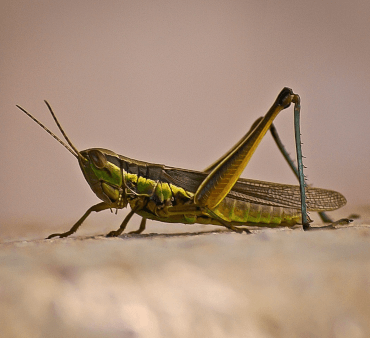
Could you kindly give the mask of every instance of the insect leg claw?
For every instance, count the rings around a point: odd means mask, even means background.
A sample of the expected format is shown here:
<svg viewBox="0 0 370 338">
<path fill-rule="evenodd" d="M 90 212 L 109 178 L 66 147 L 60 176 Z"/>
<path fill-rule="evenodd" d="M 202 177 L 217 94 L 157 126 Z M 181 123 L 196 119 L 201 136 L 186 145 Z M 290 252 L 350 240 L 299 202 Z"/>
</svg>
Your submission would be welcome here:
<svg viewBox="0 0 370 338">
<path fill-rule="evenodd" d="M 107 237 L 117 237 L 121 234 L 120 233 L 119 231 L 113 231 L 109 232 L 106 236 Z"/>
<path fill-rule="evenodd" d="M 61 233 L 57 233 L 49 235 L 46 239 L 50 239 L 54 237 L 64 238 L 69 236 L 70 234 L 71 236 L 71 232 L 67 231 L 69 232 Z"/>
</svg>

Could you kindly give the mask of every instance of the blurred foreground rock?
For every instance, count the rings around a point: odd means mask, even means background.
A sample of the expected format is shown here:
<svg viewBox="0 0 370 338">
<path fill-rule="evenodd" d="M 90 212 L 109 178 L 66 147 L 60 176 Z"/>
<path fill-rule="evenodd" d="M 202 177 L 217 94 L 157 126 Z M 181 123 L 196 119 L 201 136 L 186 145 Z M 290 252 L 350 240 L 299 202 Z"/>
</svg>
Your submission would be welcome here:
<svg viewBox="0 0 370 338">
<path fill-rule="evenodd" d="M 63 239 L 22 241 L 0 244 L 0 305 L 1 337 L 247 337 L 306 337 L 357 338 L 370 336 L 370 227 L 363 225 L 330 231 L 304 232 L 300 230 L 262 230 L 251 235 L 223 232 L 217 233 L 165 235 L 125 236 L 120 238 L 90 237 L 78 237 Z"/>
</svg>

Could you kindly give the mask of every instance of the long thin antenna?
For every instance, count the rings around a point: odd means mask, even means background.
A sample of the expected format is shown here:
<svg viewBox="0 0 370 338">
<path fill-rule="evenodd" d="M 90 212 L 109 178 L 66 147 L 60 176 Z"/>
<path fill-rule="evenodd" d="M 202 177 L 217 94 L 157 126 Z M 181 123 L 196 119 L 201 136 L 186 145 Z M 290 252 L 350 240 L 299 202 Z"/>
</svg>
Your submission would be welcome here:
<svg viewBox="0 0 370 338">
<path fill-rule="evenodd" d="M 85 159 L 84 158 L 77 150 L 74 146 L 70 147 L 64 143 L 61 139 L 52 132 L 40 122 L 31 114 L 25 110 L 25 109 L 18 105 L 15 106 L 21 110 L 35 122 L 41 127 L 56 140 L 61 144 L 71 153 L 77 158 L 81 157 L 81 158 Z M 51 110 L 50 105 L 45 101 L 50 110 Z M 57 123 L 60 130 L 62 130 L 59 123 Z M 67 142 L 71 145 L 71 144 L 68 139 L 69 138 L 66 138 Z M 65 138 L 66 136 L 63 130 L 62 133 Z M 54 116 L 53 112 L 52 115 Z"/>
<path fill-rule="evenodd" d="M 82 160 L 87 161 L 87 159 L 83 157 L 77 149 L 69 139 L 59 122 L 50 105 L 45 99 L 44 101 L 48 108 L 51 114 L 59 129 L 63 135 L 70 147 L 75 151 L 79 158 L 84 159 Z"/>
</svg>

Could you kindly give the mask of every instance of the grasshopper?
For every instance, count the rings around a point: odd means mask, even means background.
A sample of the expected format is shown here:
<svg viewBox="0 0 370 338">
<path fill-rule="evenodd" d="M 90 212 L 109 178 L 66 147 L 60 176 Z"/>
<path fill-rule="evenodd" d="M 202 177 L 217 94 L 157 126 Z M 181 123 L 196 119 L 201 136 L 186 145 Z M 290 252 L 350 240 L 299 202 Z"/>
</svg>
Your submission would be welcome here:
<svg viewBox="0 0 370 338">
<path fill-rule="evenodd" d="M 339 192 L 306 186 L 304 179 L 299 126 L 300 98 L 289 88 L 284 87 L 265 116 L 259 118 L 237 144 L 224 155 L 203 171 L 189 170 L 136 160 L 118 154 L 110 150 L 99 148 L 95 148 L 79 151 L 71 142 L 61 126 L 49 103 L 45 102 L 54 120 L 68 145 L 60 139 L 23 108 L 16 106 L 37 123 L 76 157 L 85 178 L 93 191 L 102 202 L 92 206 L 85 213 L 67 232 L 50 234 L 47 238 L 71 236 L 92 212 L 98 212 L 108 209 L 121 209 L 130 205 L 131 209 L 117 230 L 109 232 L 106 236 L 113 237 L 121 235 L 134 213 L 139 214 L 142 219 L 138 230 L 131 232 L 138 234 L 144 231 L 147 218 L 163 222 L 193 224 L 209 224 L 223 226 L 233 231 L 250 233 L 247 226 L 272 227 L 291 227 L 297 224 L 303 224 L 303 230 L 334 228 L 337 223 L 321 227 L 312 227 L 306 210 L 319 212 L 324 222 L 331 220 L 322 212 L 336 209 L 346 204 L 346 200 Z M 299 186 L 290 185 L 240 178 L 241 174 L 264 136 L 268 130 L 272 132 L 274 139 L 300 182 Z M 289 107 L 293 103 L 295 113 L 295 128 L 298 170 L 285 150 L 272 123 L 280 111 Z"/>
</svg>

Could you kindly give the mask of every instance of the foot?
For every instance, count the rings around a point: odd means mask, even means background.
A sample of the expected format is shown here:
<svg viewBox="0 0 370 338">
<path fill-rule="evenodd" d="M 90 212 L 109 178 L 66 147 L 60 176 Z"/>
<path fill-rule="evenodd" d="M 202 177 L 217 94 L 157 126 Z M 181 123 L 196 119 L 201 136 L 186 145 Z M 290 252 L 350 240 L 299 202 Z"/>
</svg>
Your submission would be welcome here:
<svg viewBox="0 0 370 338">
<path fill-rule="evenodd" d="M 118 230 L 114 230 L 116 231 L 112 231 L 107 234 L 106 237 L 117 237 L 122 233 Z"/>
<path fill-rule="evenodd" d="M 328 225 L 319 227 L 313 227 L 309 226 L 306 228 L 304 228 L 305 231 L 320 230 L 324 230 L 324 229 L 328 230 L 332 230 L 337 229 L 337 226 L 341 226 L 350 224 L 354 220 L 346 218 L 343 218 L 339 220 Z"/>
<path fill-rule="evenodd" d="M 49 235 L 46 239 L 50 239 L 54 237 L 57 237 L 62 238 L 70 236 L 73 232 L 68 232 L 70 231 L 63 233 L 57 233 Z"/>
<path fill-rule="evenodd" d="M 127 234 L 141 234 L 142 233 L 144 229 L 143 230 L 137 229 L 139 230 L 132 231 Z"/>
</svg>

